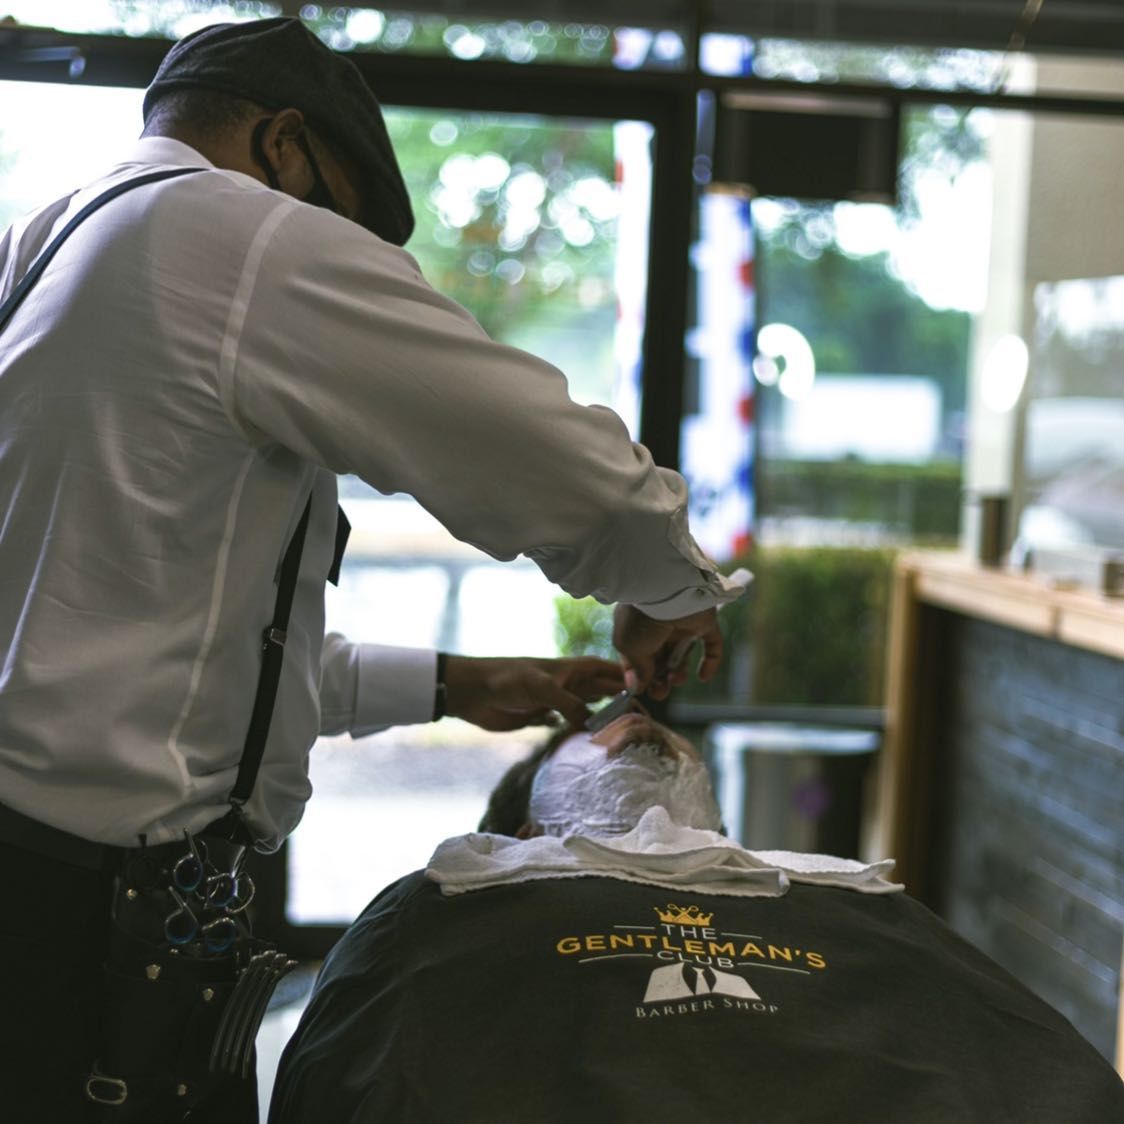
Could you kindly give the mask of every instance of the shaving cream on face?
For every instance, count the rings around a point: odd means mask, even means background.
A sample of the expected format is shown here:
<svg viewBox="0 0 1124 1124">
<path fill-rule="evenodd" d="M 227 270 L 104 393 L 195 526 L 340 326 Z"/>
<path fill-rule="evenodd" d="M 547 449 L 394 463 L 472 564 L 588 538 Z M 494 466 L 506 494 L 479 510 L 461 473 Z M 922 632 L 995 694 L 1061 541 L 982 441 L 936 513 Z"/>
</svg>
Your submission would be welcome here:
<svg viewBox="0 0 1124 1124">
<path fill-rule="evenodd" d="M 566 741 L 540 766 L 532 786 L 529 808 L 531 822 L 549 835 L 615 835 L 629 832 L 651 806 L 663 806 L 675 823 L 701 829 L 718 830 L 721 820 L 705 767 L 694 757 L 666 753 L 659 745 L 648 743 L 634 744 L 610 756 L 604 746 L 593 744 L 588 734 L 578 734 Z"/>
</svg>

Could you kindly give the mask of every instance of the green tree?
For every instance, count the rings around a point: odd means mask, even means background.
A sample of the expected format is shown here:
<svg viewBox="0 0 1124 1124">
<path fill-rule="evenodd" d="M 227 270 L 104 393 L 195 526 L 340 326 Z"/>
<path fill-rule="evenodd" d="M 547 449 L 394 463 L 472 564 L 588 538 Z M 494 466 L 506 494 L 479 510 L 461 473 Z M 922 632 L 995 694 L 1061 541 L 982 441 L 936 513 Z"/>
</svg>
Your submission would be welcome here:
<svg viewBox="0 0 1124 1124">
<path fill-rule="evenodd" d="M 758 241 L 760 323 L 780 320 L 800 330 L 811 343 L 818 370 L 841 374 L 880 373 L 929 376 L 941 386 L 946 413 L 964 409 L 971 325 L 969 312 L 933 309 L 892 272 L 888 255 L 850 256 L 832 242 L 808 254 L 806 227 L 816 209 L 806 208 L 807 213 Z"/>
<path fill-rule="evenodd" d="M 954 429 L 954 419 L 965 410 L 972 314 L 959 309 L 933 308 L 911 284 L 899 275 L 889 252 L 862 254 L 847 251 L 838 238 L 835 202 L 786 201 L 777 213 L 779 220 L 757 230 L 759 324 L 778 320 L 797 328 L 810 342 L 818 370 L 841 374 L 925 375 L 940 386 L 946 431 Z M 981 119 L 966 111 L 938 105 L 904 114 L 896 222 L 903 232 L 926 221 L 921 183 L 937 175 L 952 183 L 987 155 Z M 858 51 L 859 61 L 872 67 L 875 63 Z M 926 73 L 919 60 L 910 64 Z"/>
<path fill-rule="evenodd" d="M 390 109 L 387 122 L 415 205 L 418 226 L 408 246 L 437 290 L 452 293 L 469 308 L 489 334 L 514 343 L 522 322 L 548 314 L 565 319 L 612 307 L 616 204 L 612 123 L 571 122 L 457 112 Z"/>
</svg>

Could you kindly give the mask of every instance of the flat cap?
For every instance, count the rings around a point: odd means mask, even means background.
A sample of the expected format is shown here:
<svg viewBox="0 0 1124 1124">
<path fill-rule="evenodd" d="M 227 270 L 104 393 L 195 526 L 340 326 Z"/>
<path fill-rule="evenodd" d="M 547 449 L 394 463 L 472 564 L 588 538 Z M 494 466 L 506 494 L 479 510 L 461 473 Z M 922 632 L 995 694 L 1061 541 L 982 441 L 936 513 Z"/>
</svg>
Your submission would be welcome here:
<svg viewBox="0 0 1124 1124">
<path fill-rule="evenodd" d="M 330 147 L 351 159 L 360 168 L 364 225 L 385 240 L 402 246 L 415 227 L 412 208 L 378 102 L 355 65 L 326 46 L 298 20 L 284 17 L 239 23 L 216 24 L 194 32 L 175 43 L 164 58 L 144 97 L 143 112 L 146 123 L 160 99 L 167 93 L 190 88 L 207 89 L 246 99 L 274 112 L 289 107 L 300 110 L 311 127 Z"/>
</svg>

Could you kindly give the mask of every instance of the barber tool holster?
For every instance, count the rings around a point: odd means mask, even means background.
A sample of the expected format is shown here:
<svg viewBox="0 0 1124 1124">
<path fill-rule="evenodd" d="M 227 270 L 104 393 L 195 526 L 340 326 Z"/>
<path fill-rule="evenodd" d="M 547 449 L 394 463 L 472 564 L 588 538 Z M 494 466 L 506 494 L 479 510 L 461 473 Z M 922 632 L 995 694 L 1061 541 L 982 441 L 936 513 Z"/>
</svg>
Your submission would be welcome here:
<svg viewBox="0 0 1124 1124">
<path fill-rule="evenodd" d="M 204 832 L 177 843 L 127 849 L 122 857 L 113 890 L 111 941 L 104 971 L 102 1046 L 84 1086 L 87 1099 L 104 1107 L 100 1118 L 125 1124 L 169 1124 L 190 1118 L 191 1111 L 252 1077 L 255 1036 L 277 981 L 297 964 L 252 935 L 245 911 L 248 877 L 241 872 L 245 846 Z M 215 885 L 234 896 L 214 894 Z"/>
</svg>

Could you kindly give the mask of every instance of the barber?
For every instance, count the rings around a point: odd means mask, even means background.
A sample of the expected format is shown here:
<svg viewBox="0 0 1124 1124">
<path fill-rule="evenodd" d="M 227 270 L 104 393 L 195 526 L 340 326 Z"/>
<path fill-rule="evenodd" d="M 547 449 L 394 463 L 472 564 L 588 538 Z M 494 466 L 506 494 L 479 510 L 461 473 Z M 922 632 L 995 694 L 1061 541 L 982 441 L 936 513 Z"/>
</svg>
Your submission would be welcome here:
<svg viewBox="0 0 1124 1124">
<path fill-rule="evenodd" d="M 273 851 L 297 824 L 309 792 L 307 755 L 319 732 L 363 733 L 452 713 L 491 729 L 520 727 L 553 711 L 580 722 L 588 702 L 621 687 L 622 672 L 604 660 L 480 660 L 352 642 L 324 632 L 324 586 L 338 562 L 337 474 L 354 473 L 383 493 L 410 493 L 456 536 L 505 561 L 524 553 L 569 594 L 619 603 L 615 636 L 629 687 L 663 693 L 682 671 L 670 665 L 686 639 L 702 639 L 704 678 L 721 658 L 715 608 L 736 595 L 689 536 L 684 480 L 654 463 L 610 410 L 574 404 L 561 374 L 542 360 L 488 339 L 466 311 L 429 288 L 403 246 L 414 227 L 410 204 L 377 102 L 354 67 L 292 19 L 207 27 L 178 42 L 167 55 L 144 99 L 145 132 L 134 150 L 100 179 L 20 220 L 0 241 L 0 298 L 7 298 L 63 226 L 112 186 L 130 186 L 76 226 L 0 332 L 0 859 L 6 893 L 0 921 L 0 1063 L 5 1122 L 124 1119 L 149 1077 L 88 1082 L 102 1035 L 101 965 L 109 942 L 109 905 L 138 849 L 158 864 L 218 823 L 233 841 Z M 192 1120 L 256 1120 L 251 1079 L 202 1105 L 181 1081 L 145 1120 Z M 235 801 L 262 667 L 262 635 L 285 647 L 250 792 Z M 286 560 L 303 534 L 284 628 L 275 626 Z M 149 964 L 169 975 L 185 956 Z M 114 898 L 117 921 L 137 895 Z M 150 172 L 172 177 L 135 185 Z"/>
</svg>

